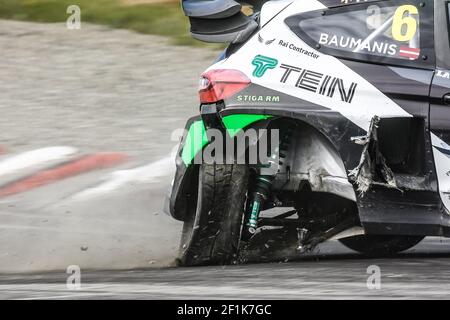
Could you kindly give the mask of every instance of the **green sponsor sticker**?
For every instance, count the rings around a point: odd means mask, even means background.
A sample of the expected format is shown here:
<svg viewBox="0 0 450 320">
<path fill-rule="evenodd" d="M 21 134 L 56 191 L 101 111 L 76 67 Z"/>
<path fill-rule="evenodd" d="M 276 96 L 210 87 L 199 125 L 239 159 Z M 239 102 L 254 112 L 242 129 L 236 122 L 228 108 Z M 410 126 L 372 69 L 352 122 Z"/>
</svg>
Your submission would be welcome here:
<svg viewBox="0 0 450 320">
<path fill-rule="evenodd" d="M 256 67 L 253 73 L 253 76 L 260 78 L 265 74 L 267 70 L 272 69 L 274 69 L 278 64 L 278 60 L 276 59 L 261 55 L 256 55 L 252 62 L 252 65 Z"/>
</svg>

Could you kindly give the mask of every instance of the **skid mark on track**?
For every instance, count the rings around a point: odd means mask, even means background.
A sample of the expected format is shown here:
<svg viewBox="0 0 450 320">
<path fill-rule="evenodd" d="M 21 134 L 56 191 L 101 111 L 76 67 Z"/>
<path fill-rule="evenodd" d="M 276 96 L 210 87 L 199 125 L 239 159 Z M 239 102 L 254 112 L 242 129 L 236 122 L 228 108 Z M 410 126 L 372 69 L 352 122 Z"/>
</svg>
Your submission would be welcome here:
<svg viewBox="0 0 450 320">
<path fill-rule="evenodd" d="M 150 164 L 132 169 L 126 170 L 122 170 L 114 172 L 108 177 L 106 181 L 97 186 L 87 189 L 76 194 L 72 198 L 72 200 L 84 200 L 114 191 L 126 185 L 134 183 L 146 183 L 158 181 L 158 178 L 169 176 L 175 169 L 175 164 L 172 156 L 168 156 Z"/>
<path fill-rule="evenodd" d="M 6 159 L 0 162 L 0 177 L 16 173 L 22 170 L 49 163 L 53 161 L 60 161 L 67 160 L 79 151 L 75 148 L 66 146 L 57 146 L 55 147 L 49 147 L 30 151 L 6 158 Z M 1 155 L 1 148 L 0 153 Z"/>
<path fill-rule="evenodd" d="M 122 163 L 127 160 L 127 155 L 120 153 L 99 153 L 97 154 L 87 155 L 75 160 L 56 167 L 38 172 L 30 176 L 14 182 L 0 189 L 0 197 L 4 197 L 24 192 L 61 180 L 83 173 L 98 169 L 108 168 Z M 34 151 L 31 151 L 23 160 L 21 166 L 32 163 L 32 162 L 28 155 Z M 6 162 L 8 166 L 18 166 L 11 162 Z M 4 163 L 3 167 L 6 172 L 8 172 L 8 168 Z M 47 159 L 43 155 L 41 159 Z M 0 165 L 0 174 L 2 168 Z"/>
</svg>

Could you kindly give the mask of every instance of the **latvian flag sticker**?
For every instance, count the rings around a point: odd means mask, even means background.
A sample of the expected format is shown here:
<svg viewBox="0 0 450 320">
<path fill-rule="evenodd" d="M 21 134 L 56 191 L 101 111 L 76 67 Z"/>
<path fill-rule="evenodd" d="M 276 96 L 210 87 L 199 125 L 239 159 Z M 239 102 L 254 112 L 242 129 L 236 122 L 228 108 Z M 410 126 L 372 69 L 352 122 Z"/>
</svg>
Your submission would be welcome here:
<svg viewBox="0 0 450 320">
<path fill-rule="evenodd" d="M 402 57 L 408 58 L 412 60 L 416 60 L 419 58 L 420 54 L 420 49 L 416 48 L 404 47 L 402 47 L 401 46 L 399 55 Z"/>
</svg>

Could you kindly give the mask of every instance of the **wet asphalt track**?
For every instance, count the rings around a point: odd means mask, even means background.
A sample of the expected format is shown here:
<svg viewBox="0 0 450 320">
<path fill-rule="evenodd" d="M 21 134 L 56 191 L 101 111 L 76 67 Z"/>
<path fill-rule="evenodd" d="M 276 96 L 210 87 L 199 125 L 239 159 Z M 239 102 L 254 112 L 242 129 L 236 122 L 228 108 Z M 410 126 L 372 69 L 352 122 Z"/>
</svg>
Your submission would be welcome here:
<svg viewBox="0 0 450 320">
<path fill-rule="evenodd" d="M 323 247 L 321 254 L 303 258 L 296 262 L 258 264 L 222 267 L 173 268 L 121 271 L 82 271 L 81 289 L 74 291 L 68 290 L 65 284 L 67 275 L 63 272 L 22 275 L 0 275 L 0 298 L 9 299 L 387 299 L 448 299 L 450 295 L 450 241 L 433 238 L 426 241 L 410 252 L 389 258 L 366 258 L 350 253 L 333 242 Z M 367 286 L 368 275 L 367 268 L 374 265 L 381 269 L 381 289 L 369 290 Z M 330 253 L 334 251 L 342 254 Z"/>
</svg>

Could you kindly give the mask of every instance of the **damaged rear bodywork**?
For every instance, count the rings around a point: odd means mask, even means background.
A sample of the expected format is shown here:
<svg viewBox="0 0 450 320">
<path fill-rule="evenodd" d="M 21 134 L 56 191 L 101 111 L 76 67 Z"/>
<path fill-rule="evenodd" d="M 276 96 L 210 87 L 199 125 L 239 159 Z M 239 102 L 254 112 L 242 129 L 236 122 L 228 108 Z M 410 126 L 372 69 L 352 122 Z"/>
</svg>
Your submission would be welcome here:
<svg viewBox="0 0 450 320">
<path fill-rule="evenodd" d="M 357 185 L 357 190 L 362 197 L 370 188 L 373 184 L 390 188 L 398 189 L 394 174 L 387 164 L 387 161 L 379 149 L 378 133 L 378 129 L 380 121 L 380 117 L 373 117 L 368 134 L 365 136 L 352 138 L 352 141 L 364 147 L 359 165 L 349 173 L 349 177 Z"/>
</svg>

